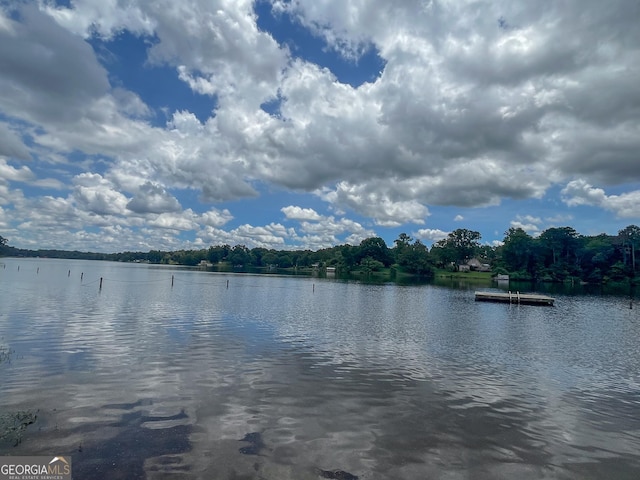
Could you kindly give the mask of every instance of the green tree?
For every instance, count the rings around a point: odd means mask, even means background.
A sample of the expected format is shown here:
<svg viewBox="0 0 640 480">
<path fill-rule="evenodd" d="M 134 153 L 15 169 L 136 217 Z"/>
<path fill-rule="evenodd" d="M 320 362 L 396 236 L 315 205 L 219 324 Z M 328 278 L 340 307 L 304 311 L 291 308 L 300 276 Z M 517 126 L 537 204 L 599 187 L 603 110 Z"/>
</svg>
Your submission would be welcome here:
<svg viewBox="0 0 640 480">
<path fill-rule="evenodd" d="M 252 258 L 249 249 L 244 245 L 235 245 L 231 250 L 229 256 L 229 260 L 233 266 L 239 265 L 243 266 L 251 263 Z"/>
<path fill-rule="evenodd" d="M 320 261 L 319 258 L 316 261 L 316 256 L 309 250 L 302 251 L 298 251 L 298 256 L 296 260 L 296 265 L 299 267 L 308 267 L 317 261 L 318 262 Z"/>
<path fill-rule="evenodd" d="M 350 271 L 357 263 L 357 248 L 350 245 L 343 245 L 336 248 L 336 258 L 337 260 L 336 265 L 342 270 L 346 272 Z"/>
<path fill-rule="evenodd" d="M 582 237 L 581 256 L 582 273 L 581 278 L 587 282 L 596 283 L 602 282 L 604 278 L 604 273 L 608 270 L 610 265 L 612 265 L 617 261 L 613 258 L 618 252 L 615 247 L 614 242 L 614 237 L 603 233 L 592 237 Z"/>
<path fill-rule="evenodd" d="M 622 262 L 617 262 L 611 266 L 608 271 L 608 275 L 609 279 L 615 282 L 619 282 L 624 281 L 627 276 L 625 266 Z"/>
<path fill-rule="evenodd" d="M 490 264 L 495 262 L 497 258 L 497 248 L 492 245 L 480 245 L 477 249 L 476 253 L 479 259 L 484 263 L 490 263 Z"/>
<path fill-rule="evenodd" d="M 437 257 L 440 262 L 444 264 L 449 264 L 450 262 L 461 263 L 473 257 L 480 245 L 481 234 L 479 232 L 466 229 L 457 229 L 450 233 L 447 238 L 436 243 L 432 251 Z"/>
<path fill-rule="evenodd" d="M 401 233 L 397 239 L 393 241 L 395 245 L 393 249 L 393 254 L 395 258 L 396 263 L 400 263 L 400 259 L 410 247 L 413 240 L 410 236 L 405 233 Z"/>
<path fill-rule="evenodd" d="M 288 268 L 293 266 L 294 265 L 294 261 L 290 253 L 291 252 L 283 251 L 279 251 L 278 254 L 277 264 L 282 268 Z"/>
<path fill-rule="evenodd" d="M 175 258 L 177 263 L 184 265 L 195 266 L 203 259 L 204 255 L 202 251 L 189 250 L 185 251 L 176 252 Z M 132 261 L 128 256 L 126 261 Z"/>
<path fill-rule="evenodd" d="M 256 247 L 250 250 L 251 260 L 251 264 L 257 266 L 264 266 L 266 265 L 264 261 L 264 255 L 268 253 L 268 249 L 261 247 Z"/>
<path fill-rule="evenodd" d="M 604 234 L 590 237 L 584 237 L 581 259 L 582 273 L 582 278 L 587 281 L 597 283 L 602 281 L 604 277 L 604 273 L 616 262 L 615 256 L 617 251 L 614 245 L 614 237 Z"/>
<path fill-rule="evenodd" d="M 164 252 L 156 250 L 150 250 L 147 256 L 147 260 L 152 263 L 161 263 L 164 255 Z"/>
<path fill-rule="evenodd" d="M 391 253 L 384 240 L 379 237 L 372 237 L 363 240 L 357 248 L 357 258 L 358 264 L 363 258 L 369 257 L 380 262 L 385 266 L 389 266 L 392 262 Z"/>
<path fill-rule="evenodd" d="M 407 246 L 403 251 L 398 260 L 398 264 L 402 266 L 407 272 L 421 275 L 429 275 L 432 273 L 431 260 L 428 249 L 420 240 L 416 240 L 413 244 Z"/>
<path fill-rule="evenodd" d="M 449 234 L 449 239 L 458 253 L 458 258 L 461 260 L 465 260 L 473 257 L 480 245 L 479 242 L 481 238 L 481 234 L 479 232 L 466 229 L 457 229 Z"/>
<path fill-rule="evenodd" d="M 222 261 L 226 261 L 231 251 L 231 246 L 224 244 L 226 245 L 212 246 L 208 248 L 207 255 L 207 259 L 210 263 L 215 264 Z"/>
<path fill-rule="evenodd" d="M 571 257 L 575 256 L 578 245 L 578 233 L 571 227 L 554 227 L 546 230 L 540 235 L 539 240 L 541 246 L 551 253 L 552 260 L 551 264 L 556 264 L 560 259 L 564 259 L 568 261 Z"/>
<path fill-rule="evenodd" d="M 384 264 L 381 262 L 371 257 L 366 257 L 360 261 L 360 266 L 363 272 L 369 274 L 373 272 L 378 271 L 384 268 Z"/>
<path fill-rule="evenodd" d="M 541 270 L 542 278 L 546 280 L 557 281 L 562 281 L 571 276 L 577 276 L 582 277 L 582 272 L 580 266 L 580 260 L 582 252 L 583 240 L 573 228 L 569 227 L 553 227 L 544 231 L 537 240 L 540 250 L 542 266 Z"/>
<path fill-rule="evenodd" d="M 6 254 L 6 250 L 7 251 L 11 248 L 7 246 L 8 240 L 5 238 L 1 236 L 0 237 L 0 255 Z"/>
<path fill-rule="evenodd" d="M 618 232 L 618 236 L 622 242 L 624 254 L 625 264 L 629 256 L 631 260 L 631 268 L 633 273 L 635 274 L 636 268 L 636 251 L 640 245 L 640 227 L 633 225 L 629 225 Z"/>
<path fill-rule="evenodd" d="M 271 250 L 266 253 L 262 255 L 262 262 L 264 266 L 268 266 L 277 264 L 278 260 L 278 257 L 275 251 Z"/>
<path fill-rule="evenodd" d="M 505 234 L 504 242 L 501 251 L 505 267 L 508 271 L 513 272 L 525 271 L 532 276 L 535 262 L 534 256 L 535 248 L 535 240 L 520 227 L 515 228 L 511 227 Z"/>
<path fill-rule="evenodd" d="M 452 264 L 456 263 L 458 260 L 458 253 L 455 248 L 453 244 L 446 239 L 442 239 L 434 244 L 431 250 L 431 254 L 434 260 L 435 264 L 441 268 L 449 267 Z"/>
</svg>

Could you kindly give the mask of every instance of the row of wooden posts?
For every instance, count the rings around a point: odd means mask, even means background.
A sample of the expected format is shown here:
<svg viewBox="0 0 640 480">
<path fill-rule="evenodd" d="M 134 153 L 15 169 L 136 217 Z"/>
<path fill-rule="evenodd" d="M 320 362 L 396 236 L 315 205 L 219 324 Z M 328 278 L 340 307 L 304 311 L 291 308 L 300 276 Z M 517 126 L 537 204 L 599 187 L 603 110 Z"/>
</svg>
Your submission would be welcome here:
<svg viewBox="0 0 640 480">
<path fill-rule="evenodd" d="M 100 277 L 99 282 L 99 290 L 102 290 L 103 282 L 103 277 Z M 171 275 L 171 286 L 173 289 L 174 283 L 174 275 Z M 228 290 L 229 286 L 229 281 L 227 278 L 226 283 L 226 287 Z M 316 283 L 312 284 L 312 291 L 315 292 L 315 284 Z M 84 272 L 81 272 L 80 279 L 83 280 Z M 69 278 L 71 274 L 71 270 L 69 268 L 68 272 L 68 276 Z M 37 267 L 36 273 L 39 274 L 39 267 Z M 16 270 L 20 271 L 20 266 L 18 265 Z M 6 269 L 6 264 L 3 264 L 3 269 Z"/>
</svg>

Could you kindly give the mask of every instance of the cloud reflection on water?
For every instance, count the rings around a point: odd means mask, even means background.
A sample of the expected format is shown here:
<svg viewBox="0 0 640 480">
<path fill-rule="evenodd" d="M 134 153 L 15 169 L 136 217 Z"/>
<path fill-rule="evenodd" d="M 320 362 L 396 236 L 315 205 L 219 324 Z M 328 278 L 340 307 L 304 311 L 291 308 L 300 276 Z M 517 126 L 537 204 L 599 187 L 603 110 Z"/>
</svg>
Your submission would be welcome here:
<svg viewBox="0 0 640 480">
<path fill-rule="evenodd" d="M 166 271 L 108 265 L 110 277 L 140 283 L 110 282 L 100 293 L 60 284 L 61 306 L 53 312 L 55 288 L 45 297 L 21 284 L 0 289 L 4 322 L 0 331 L 24 358 L 1 371 L 2 408 L 24 403 L 41 408 L 40 431 L 27 431 L 30 438 L 14 451 L 23 453 L 48 452 L 53 444 L 72 454 L 81 472 L 112 462 L 152 479 L 174 469 L 191 478 L 317 478 L 317 470 L 344 470 L 362 478 L 410 479 L 420 477 L 481 478 L 597 478 L 614 471 L 621 479 L 640 468 L 639 400 L 632 373 L 639 359 L 606 349 L 635 347 L 617 340 L 638 330 L 638 323 L 626 322 L 611 305 L 567 297 L 554 310 L 476 304 L 464 290 L 341 283 L 306 279 L 233 275 L 229 290 L 219 276 L 178 270 L 182 282 L 170 288 Z M 249 433 L 259 433 L 262 443 L 258 455 L 241 455 L 239 440 Z M 102 266 L 97 262 L 83 265 L 85 272 Z M 584 332 L 585 323 L 597 331 Z"/>
</svg>

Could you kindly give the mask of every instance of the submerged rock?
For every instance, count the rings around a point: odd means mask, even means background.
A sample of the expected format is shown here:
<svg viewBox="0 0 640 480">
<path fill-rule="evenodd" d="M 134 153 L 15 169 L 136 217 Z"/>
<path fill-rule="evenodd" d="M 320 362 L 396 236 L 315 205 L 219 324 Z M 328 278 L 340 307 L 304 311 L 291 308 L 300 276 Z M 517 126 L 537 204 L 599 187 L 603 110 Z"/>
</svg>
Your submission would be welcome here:
<svg viewBox="0 0 640 480">
<path fill-rule="evenodd" d="M 37 418 L 37 414 L 29 410 L 13 413 L 0 415 L 0 442 L 8 442 L 15 446 L 21 443 L 23 434 L 29 425 L 34 424 Z"/>
<path fill-rule="evenodd" d="M 317 474 L 323 478 L 329 479 L 340 480 L 358 480 L 358 476 L 352 474 L 348 472 L 341 470 L 327 470 L 317 469 Z"/>
<path fill-rule="evenodd" d="M 240 453 L 247 455 L 259 455 L 261 449 L 265 447 L 265 445 L 262 439 L 262 436 L 260 432 L 253 432 L 245 435 L 240 441 L 248 442 L 250 444 L 247 446 L 239 448 Z"/>
</svg>

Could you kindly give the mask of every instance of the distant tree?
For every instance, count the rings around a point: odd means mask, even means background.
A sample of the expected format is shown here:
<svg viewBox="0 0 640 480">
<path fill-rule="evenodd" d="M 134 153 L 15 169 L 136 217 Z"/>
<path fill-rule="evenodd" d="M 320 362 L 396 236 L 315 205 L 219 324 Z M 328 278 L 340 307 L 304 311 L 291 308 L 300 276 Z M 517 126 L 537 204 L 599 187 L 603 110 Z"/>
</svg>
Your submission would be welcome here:
<svg viewBox="0 0 640 480">
<path fill-rule="evenodd" d="M 400 263 L 399 259 L 400 259 L 409 248 L 413 239 L 409 235 L 405 233 L 401 233 L 398 238 L 398 239 L 394 240 L 395 247 L 394 245 L 393 251 L 396 263 Z"/>
<path fill-rule="evenodd" d="M 219 262 L 226 261 L 231 251 L 231 246 L 224 244 L 226 245 L 212 246 L 207 250 L 207 260 L 212 263 L 215 264 Z"/>
<path fill-rule="evenodd" d="M 275 251 L 271 250 L 262 255 L 262 260 L 263 266 L 265 266 L 276 265 L 278 261 L 278 257 Z"/>
<path fill-rule="evenodd" d="M 605 273 L 617 260 L 615 256 L 620 253 L 615 247 L 614 242 L 615 237 L 604 234 L 590 237 L 584 237 L 583 242 L 581 259 L 582 275 L 583 279 L 589 282 L 597 283 L 602 281 Z"/>
<path fill-rule="evenodd" d="M 407 246 L 403 251 L 398 260 L 398 264 L 402 266 L 407 272 L 421 275 L 429 275 L 432 273 L 431 260 L 429 252 L 427 248 L 420 240 L 416 240 L 413 244 Z"/>
<path fill-rule="evenodd" d="M 434 244 L 431 249 L 431 255 L 436 265 L 442 268 L 447 267 L 459 261 L 458 253 L 453 244 L 446 239 L 442 239 Z"/>
<path fill-rule="evenodd" d="M 481 235 L 479 232 L 466 229 L 457 229 L 449 234 L 448 239 L 457 250 L 459 259 L 464 260 L 471 258 L 476 252 L 480 244 Z"/>
<path fill-rule="evenodd" d="M 10 253 L 9 252 L 13 249 L 6 244 L 8 244 L 8 240 L 0 235 L 0 256 L 5 255 L 10 255 Z"/>
<path fill-rule="evenodd" d="M 473 257 L 480 245 L 481 234 L 479 232 L 466 229 L 457 229 L 450 233 L 447 238 L 436 243 L 432 251 L 441 263 L 447 264 L 451 262 L 461 263 Z"/>
<path fill-rule="evenodd" d="M 495 246 L 491 245 L 481 245 L 476 249 L 476 253 L 477 257 L 485 262 L 483 263 L 490 263 L 495 261 L 497 257 L 497 251 Z"/>
<path fill-rule="evenodd" d="M 583 249 L 584 240 L 572 227 L 554 227 L 546 230 L 538 237 L 537 242 L 540 248 L 541 262 L 541 269 L 542 278 L 546 280 L 557 281 L 562 281 L 568 277 L 573 276 L 582 276 L 580 265 L 580 260 Z"/>
<path fill-rule="evenodd" d="M 314 262 L 319 262 L 319 259 L 316 259 L 317 256 L 313 254 L 310 250 L 306 250 L 302 251 L 297 252 L 298 255 L 296 259 L 296 265 L 299 267 L 307 267 L 311 266 Z"/>
<path fill-rule="evenodd" d="M 294 266 L 294 262 L 290 252 L 284 251 L 279 251 L 278 254 L 277 263 L 280 267 L 284 268 L 288 268 Z"/>
<path fill-rule="evenodd" d="M 367 257 L 369 257 L 380 262 L 385 266 L 389 266 L 392 262 L 391 253 L 384 240 L 379 237 L 372 237 L 363 240 L 357 248 L 357 256 L 358 262 Z"/>
<path fill-rule="evenodd" d="M 341 251 L 346 246 L 340 245 L 329 248 L 321 249 L 315 252 L 311 252 L 308 257 L 308 266 L 309 266 L 315 263 L 320 263 L 326 265 L 331 265 L 336 266 L 341 263 L 342 257 Z"/>
<path fill-rule="evenodd" d="M 185 265 L 194 266 L 198 264 L 204 257 L 205 254 L 204 251 L 189 250 L 183 251 L 176 252 L 174 257 L 176 263 Z M 132 258 L 128 257 L 126 261 L 131 261 Z"/>
<path fill-rule="evenodd" d="M 292 265 L 293 266 L 301 266 L 301 262 L 304 262 L 305 255 L 301 252 L 297 250 L 293 250 L 295 251 L 288 251 L 288 253 L 291 259 Z"/>
<path fill-rule="evenodd" d="M 155 250 L 150 250 L 148 254 L 147 255 L 147 260 L 152 263 L 161 263 L 165 254 L 166 253 L 161 251 Z"/>
<path fill-rule="evenodd" d="M 571 227 L 554 227 L 546 230 L 540 235 L 539 240 L 541 246 L 551 252 L 552 256 L 552 264 L 556 263 L 562 258 L 566 260 L 575 255 L 576 248 L 578 247 L 578 233 Z"/>
<path fill-rule="evenodd" d="M 257 266 L 265 266 L 264 259 L 264 255 L 268 253 L 267 248 L 257 247 L 250 250 L 251 260 L 251 264 Z"/>
<path fill-rule="evenodd" d="M 625 278 L 628 278 L 626 272 L 625 265 L 621 262 L 616 262 L 609 268 L 608 272 L 608 276 L 611 281 L 617 282 L 624 281 Z"/>
<path fill-rule="evenodd" d="M 629 250 L 631 261 L 632 271 L 635 275 L 636 267 L 636 251 L 640 245 L 640 227 L 633 225 L 629 225 L 623 229 L 618 232 L 618 236 L 622 242 L 625 253 L 625 262 L 627 257 L 626 251 Z"/>
<path fill-rule="evenodd" d="M 252 258 L 249 249 L 244 245 L 237 245 L 232 248 L 228 258 L 232 265 L 250 265 Z"/>
<path fill-rule="evenodd" d="M 520 227 L 515 228 L 511 227 L 505 234 L 504 242 L 501 250 L 503 259 L 506 269 L 511 272 L 526 271 L 532 275 L 532 267 L 534 262 L 533 255 L 534 255 L 535 243 L 534 239 Z"/>
<path fill-rule="evenodd" d="M 336 265 L 342 270 L 346 272 L 350 271 L 357 263 L 357 252 L 358 248 L 350 245 L 343 245 L 336 248 Z"/>
<path fill-rule="evenodd" d="M 368 274 L 372 272 L 378 271 L 384 268 L 384 264 L 381 262 L 371 257 L 366 257 L 360 261 L 360 266 L 363 271 Z"/>
</svg>

